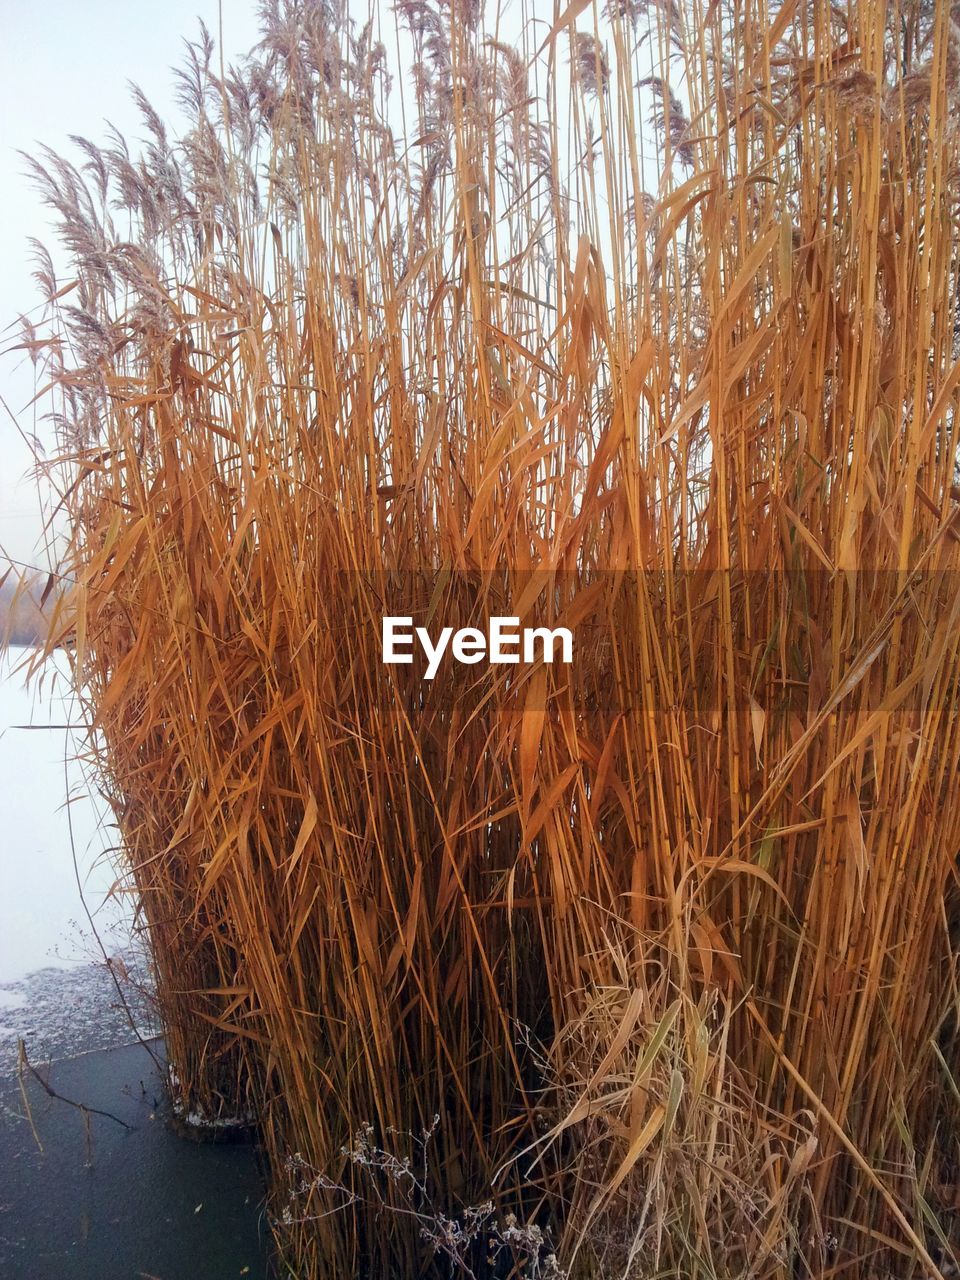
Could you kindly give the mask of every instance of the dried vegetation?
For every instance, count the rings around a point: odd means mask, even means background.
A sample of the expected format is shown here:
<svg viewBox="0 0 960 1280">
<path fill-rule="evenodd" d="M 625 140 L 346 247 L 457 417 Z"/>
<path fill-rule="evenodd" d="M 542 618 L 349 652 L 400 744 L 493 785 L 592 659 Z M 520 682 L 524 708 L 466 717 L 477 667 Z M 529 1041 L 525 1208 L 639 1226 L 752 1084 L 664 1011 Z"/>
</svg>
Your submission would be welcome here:
<svg viewBox="0 0 960 1280">
<path fill-rule="evenodd" d="M 444 0 L 401 0 L 366 24 L 319 0 L 268 0 L 260 47 L 228 67 L 203 32 L 178 77 L 186 127 L 168 128 L 142 97 L 143 149 L 118 136 L 32 161 L 75 267 L 66 281 L 38 262 L 50 312 L 32 342 L 55 400 L 72 589 L 49 638 L 69 645 L 152 947 L 181 1104 L 210 1120 L 254 1112 L 269 1155 L 277 1238 L 292 1275 L 413 1276 L 453 1264 L 476 1275 L 751 1277 L 947 1275 L 957 1231 L 960 646 L 957 317 L 960 27 L 947 5 L 813 0 L 628 0 L 540 13 Z M 455 625 L 506 613 L 575 627 L 573 667 L 444 667 L 434 681 L 379 661 L 384 611 Z"/>
</svg>

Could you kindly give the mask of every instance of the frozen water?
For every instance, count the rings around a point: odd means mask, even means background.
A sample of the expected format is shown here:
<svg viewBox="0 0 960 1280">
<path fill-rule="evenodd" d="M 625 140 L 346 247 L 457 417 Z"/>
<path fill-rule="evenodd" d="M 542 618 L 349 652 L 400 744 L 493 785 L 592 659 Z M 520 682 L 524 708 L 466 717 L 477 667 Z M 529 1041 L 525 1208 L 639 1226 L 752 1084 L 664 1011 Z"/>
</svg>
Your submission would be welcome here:
<svg viewBox="0 0 960 1280">
<path fill-rule="evenodd" d="M 0 651 L 0 985 L 6 985 L 49 965 L 64 968 L 87 962 L 99 954 L 84 909 L 84 899 L 109 950 L 124 950 L 129 936 L 129 911 L 121 896 L 109 896 L 117 876 L 104 849 L 116 841 L 103 804 L 96 803 L 76 757 L 83 736 L 62 727 L 77 720 L 62 656 L 47 663 L 41 682 L 25 688 L 22 666 L 25 650 Z"/>
</svg>

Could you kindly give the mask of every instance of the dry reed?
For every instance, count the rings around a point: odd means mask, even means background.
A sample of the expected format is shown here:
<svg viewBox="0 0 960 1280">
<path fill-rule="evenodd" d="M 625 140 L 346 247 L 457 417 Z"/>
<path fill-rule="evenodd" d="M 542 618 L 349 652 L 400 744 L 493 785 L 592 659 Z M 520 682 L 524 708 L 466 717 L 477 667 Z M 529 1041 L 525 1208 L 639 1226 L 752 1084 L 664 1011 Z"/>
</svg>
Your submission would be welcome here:
<svg viewBox="0 0 960 1280">
<path fill-rule="evenodd" d="M 278 1240 L 292 1275 L 418 1275 L 428 1263 L 480 1273 L 708 1277 L 944 1274 L 957 1238 L 958 661 L 958 83 L 960 34 L 952 11 L 929 4 L 669 0 L 524 14 L 519 49 L 479 3 L 407 0 L 361 27 L 337 4 L 273 0 L 263 6 L 263 43 L 238 67 L 223 68 L 204 32 L 179 76 L 189 126 L 175 138 L 141 99 L 148 142 L 137 158 L 121 137 L 34 165 L 77 269 L 64 286 L 42 262 L 70 538 L 63 565 L 77 583 L 49 643 L 69 643 L 152 944 L 181 1105 L 210 1119 L 254 1110 L 270 1157 Z M 573 666 L 443 667 L 434 681 L 379 660 L 383 613 L 457 626 L 501 613 L 571 625 L 577 636 Z"/>
</svg>

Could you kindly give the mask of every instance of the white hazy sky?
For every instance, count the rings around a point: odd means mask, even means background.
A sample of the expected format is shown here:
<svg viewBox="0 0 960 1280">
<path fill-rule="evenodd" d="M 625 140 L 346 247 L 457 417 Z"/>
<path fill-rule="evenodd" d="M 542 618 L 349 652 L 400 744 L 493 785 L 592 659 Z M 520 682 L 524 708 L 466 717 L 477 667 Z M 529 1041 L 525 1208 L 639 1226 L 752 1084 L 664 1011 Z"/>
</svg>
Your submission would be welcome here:
<svg viewBox="0 0 960 1280">
<path fill-rule="evenodd" d="M 141 136 L 140 122 L 130 100 L 128 81 L 136 81 L 166 119 L 174 115 L 172 67 L 180 62 L 184 37 L 195 37 L 201 16 L 217 39 L 221 16 L 217 0 L 0 0 L 0 353 L 19 340 L 17 317 L 38 305 L 27 242 L 30 235 L 54 245 L 47 214 L 25 176 L 20 151 L 32 152 L 40 142 L 71 155 L 70 133 L 102 141 L 107 119 L 130 137 Z M 34 461 L 5 410 L 0 406 L 0 552 L 30 563 L 38 558 L 36 544 L 41 525 L 36 485 L 25 478 Z M 0 354 L 0 394 L 28 431 L 38 428 L 26 407 L 34 392 L 33 369 L 24 353 Z M 257 40 L 256 0 L 222 0 L 223 45 L 227 61 L 250 48 Z"/>
</svg>

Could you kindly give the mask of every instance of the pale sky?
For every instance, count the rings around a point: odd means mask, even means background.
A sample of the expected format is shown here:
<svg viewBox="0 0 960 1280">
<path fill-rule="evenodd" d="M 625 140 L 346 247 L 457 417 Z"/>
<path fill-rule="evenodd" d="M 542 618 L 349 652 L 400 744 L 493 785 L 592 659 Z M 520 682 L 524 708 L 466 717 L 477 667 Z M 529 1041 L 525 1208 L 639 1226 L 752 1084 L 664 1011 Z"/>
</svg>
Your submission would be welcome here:
<svg viewBox="0 0 960 1280">
<path fill-rule="evenodd" d="M 127 87 L 130 80 L 137 82 L 165 119 L 175 119 L 171 67 L 181 62 L 183 38 L 197 35 L 197 16 L 202 17 L 217 40 L 221 21 L 219 0 L 41 0 L 0 0 L 0 337 L 0 352 L 19 340 L 17 316 L 37 305 L 27 238 L 33 236 L 55 246 L 47 214 L 26 177 L 18 151 L 33 151 L 40 142 L 73 157 L 69 134 L 78 134 L 102 142 L 107 119 L 133 139 L 143 132 Z M 33 563 L 41 525 L 36 486 L 23 478 L 33 465 L 32 455 L 0 405 L 0 553 Z M 33 371 L 28 358 L 20 353 L 0 355 L 0 393 L 28 431 L 40 427 L 24 407 L 34 394 Z M 222 0 L 224 48 L 227 61 L 252 48 L 258 33 L 255 0 Z"/>
</svg>

